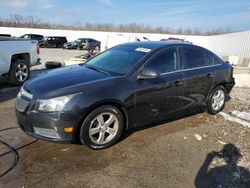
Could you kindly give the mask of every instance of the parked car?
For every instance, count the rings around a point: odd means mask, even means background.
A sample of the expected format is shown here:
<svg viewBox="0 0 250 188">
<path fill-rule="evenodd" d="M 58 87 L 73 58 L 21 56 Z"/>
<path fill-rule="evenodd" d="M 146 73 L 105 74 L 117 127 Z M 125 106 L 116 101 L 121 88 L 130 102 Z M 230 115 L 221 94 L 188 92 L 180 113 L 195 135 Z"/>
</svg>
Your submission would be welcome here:
<svg viewBox="0 0 250 188">
<path fill-rule="evenodd" d="M 64 43 L 68 42 L 67 41 L 66 37 L 52 36 L 49 36 L 45 37 L 40 41 L 39 42 L 40 47 L 53 48 L 62 48 Z"/>
<path fill-rule="evenodd" d="M 101 42 L 91 38 L 80 38 L 72 42 L 70 42 L 64 43 L 63 48 L 66 49 L 76 49 L 83 50 L 96 51 L 100 51 Z"/>
<path fill-rule="evenodd" d="M 21 38 L 33 40 L 41 41 L 44 37 L 43 35 L 35 34 L 25 34 L 19 37 L 20 38 Z"/>
<path fill-rule="evenodd" d="M 38 42 L 35 40 L 27 40 L 15 38 L 0 37 L 0 78 L 9 83 L 15 85 L 20 85 L 24 83 L 29 77 L 30 73 L 30 66 L 32 66 L 38 64 L 40 60 L 39 55 L 39 49 Z"/>
<path fill-rule="evenodd" d="M 98 55 L 84 64 L 57 69 L 39 77 L 33 79 L 25 83 L 17 97 L 16 104 L 17 121 L 21 129 L 29 135 L 46 140 L 65 142 L 73 142 L 79 139 L 81 143 L 95 149 L 100 149 L 108 147 L 116 143 L 124 131 L 137 127 L 167 119 L 177 114 L 205 106 L 210 114 L 215 114 L 223 110 L 229 94 L 235 84 L 233 76 L 233 69 L 231 65 L 225 62 L 207 49 L 177 41 L 159 42 L 138 42 L 122 44 L 112 48 Z"/>
</svg>

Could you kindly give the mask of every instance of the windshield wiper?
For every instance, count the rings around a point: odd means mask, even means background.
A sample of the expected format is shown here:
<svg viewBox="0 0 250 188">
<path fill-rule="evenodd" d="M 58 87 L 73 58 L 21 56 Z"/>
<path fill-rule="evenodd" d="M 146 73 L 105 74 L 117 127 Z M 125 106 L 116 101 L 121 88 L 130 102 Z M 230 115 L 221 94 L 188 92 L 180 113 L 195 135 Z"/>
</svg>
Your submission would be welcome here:
<svg viewBox="0 0 250 188">
<path fill-rule="evenodd" d="M 95 71 L 100 72 L 110 76 L 111 74 L 103 70 L 96 68 L 97 67 L 88 66 L 85 64 L 86 67 L 90 69 L 97 70 Z"/>
</svg>

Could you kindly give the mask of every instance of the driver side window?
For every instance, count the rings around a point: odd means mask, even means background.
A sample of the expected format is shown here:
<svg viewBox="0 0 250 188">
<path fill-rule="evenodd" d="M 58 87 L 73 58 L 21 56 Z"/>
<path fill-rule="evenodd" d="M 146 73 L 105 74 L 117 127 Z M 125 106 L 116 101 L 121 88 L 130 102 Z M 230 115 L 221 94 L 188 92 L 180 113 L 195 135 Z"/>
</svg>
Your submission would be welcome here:
<svg viewBox="0 0 250 188">
<path fill-rule="evenodd" d="M 160 74 L 176 71 L 178 68 L 177 57 L 178 53 L 177 52 L 177 48 L 173 48 L 171 49 L 165 50 L 161 52 L 154 57 L 146 64 L 145 64 L 144 68 L 151 69 L 156 71 Z"/>
</svg>

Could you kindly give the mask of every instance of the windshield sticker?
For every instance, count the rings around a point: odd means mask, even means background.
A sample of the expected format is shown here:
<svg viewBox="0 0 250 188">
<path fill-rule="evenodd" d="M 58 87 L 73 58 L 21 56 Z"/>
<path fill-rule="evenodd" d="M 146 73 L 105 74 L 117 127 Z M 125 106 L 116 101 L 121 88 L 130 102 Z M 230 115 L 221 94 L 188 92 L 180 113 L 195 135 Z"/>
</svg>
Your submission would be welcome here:
<svg viewBox="0 0 250 188">
<path fill-rule="evenodd" d="M 135 51 L 143 52 L 147 53 L 151 51 L 151 49 L 139 47 L 140 48 L 136 48 Z"/>
</svg>

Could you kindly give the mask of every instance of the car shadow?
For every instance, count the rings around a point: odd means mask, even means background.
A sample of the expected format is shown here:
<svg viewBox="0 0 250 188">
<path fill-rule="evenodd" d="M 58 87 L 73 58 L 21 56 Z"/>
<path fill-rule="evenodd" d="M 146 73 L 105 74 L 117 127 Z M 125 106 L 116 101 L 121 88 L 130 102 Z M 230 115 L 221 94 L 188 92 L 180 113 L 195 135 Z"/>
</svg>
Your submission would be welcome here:
<svg viewBox="0 0 250 188">
<path fill-rule="evenodd" d="M 222 150 L 218 152 L 214 151 L 208 153 L 204 162 L 200 168 L 198 172 L 194 183 L 197 188 L 214 187 L 250 187 L 250 173 L 249 169 L 237 165 L 239 159 L 243 157 L 242 156 L 239 149 L 233 144 L 229 143 L 224 146 Z M 212 163 L 215 158 L 223 159 L 224 160 L 226 164 L 221 166 L 210 168 L 212 167 L 210 167 Z"/>
<path fill-rule="evenodd" d="M 10 100 L 14 98 L 16 98 L 17 95 L 19 91 L 21 86 L 14 86 L 10 85 L 3 81 L 4 82 L 0 82 L 0 103 L 6 101 Z M 50 70 L 46 69 L 40 69 L 38 70 L 31 70 L 30 79 L 34 78 L 42 74 L 47 72 L 48 71 Z"/>
</svg>

